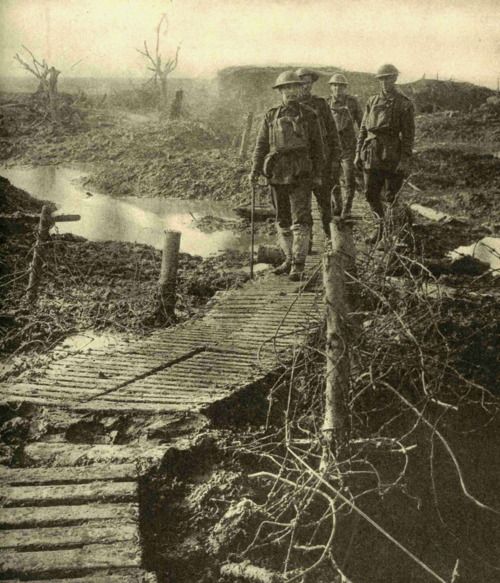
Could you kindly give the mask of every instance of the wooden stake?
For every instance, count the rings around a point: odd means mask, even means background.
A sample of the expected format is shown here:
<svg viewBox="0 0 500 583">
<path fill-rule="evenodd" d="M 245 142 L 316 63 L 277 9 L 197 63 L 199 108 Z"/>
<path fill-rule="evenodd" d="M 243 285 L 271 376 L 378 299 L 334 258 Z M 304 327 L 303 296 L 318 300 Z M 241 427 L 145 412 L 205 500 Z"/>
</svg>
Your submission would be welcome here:
<svg viewBox="0 0 500 583">
<path fill-rule="evenodd" d="M 175 314 L 176 292 L 176 284 L 181 233 L 177 231 L 166 230 L 162 255 L 161 271 L 159 281 L 157 315 L 168 320 L 174 318 Z"/>
<path fill-rule="evenodd" d="M 44 205 L 42 208 L 37 235 L 37 238 L 33 252 L 33 257 L 30 269 L 29 281 L 27 289 L 27 298 L 30 304 L 35 302 L 38 296 L 39 285 L 42 273 L 44 254 L 44 245 L 47 239 L 52 222 L 51 214 L 48 206 Z"/>
<path fill-rule="evenodd" d="M 248 112 L 246 120 L 246 126 L 243 132 L 240 149 L 239 156 L 241 160 L 245 160 L 247 155 L 248 146 L 250 134 L 253 122 L 253 112 Z"/>
<path fill-rule="evenodd" d="M 351 227 L 344 222 L 335 220 L 331 225 L 331 234 L 332 244 L 331 251 L 325 254 L 323 261 L 323 276 L 325 292 L 327 332 L 326 343 L 326 371 L 325 408 L 323 428 L 323 435 L 330 449 L 337 450 L 346 444 L 349 430 L 349 419 L 346 401 L 349 384 L 350 368 L 348 338 L 348 314 L 350 310 L 345 278 L 345 270 L 354 260 Z M 352 252 L 346 254 L 346 249 Z"/>
</svg>

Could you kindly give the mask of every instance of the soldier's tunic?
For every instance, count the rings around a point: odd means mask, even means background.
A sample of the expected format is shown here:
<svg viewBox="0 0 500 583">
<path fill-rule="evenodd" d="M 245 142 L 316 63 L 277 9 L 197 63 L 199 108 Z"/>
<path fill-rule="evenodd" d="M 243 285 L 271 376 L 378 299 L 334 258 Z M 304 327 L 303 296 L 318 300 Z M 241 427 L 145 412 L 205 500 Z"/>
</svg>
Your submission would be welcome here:
<svg viewBox="0 0 500 583">
<path fill-rule="evenodd" d="M 404 178 L 402 173 L 397 172 L 398 163 L 411 159 L 415 133 L 414 110 L 412 102 L 400 92 L 396 90 L 388 94 L 381 93 L 368 99 L 357 142 L 357 151 L 363 163 L 365 182 L 365 193 L 367 200 L 375 213 L 382 217 L 384 213 L 381 197 L 382 188 L 386 186 L 386 197 L 388 202 L 392 202 L 402 185 Z"/>
<path fill-rule="evenodd" d="M 302 97 L 301 102 L 314 110 L 318 117 L 324 145 L 325 161 L 322 176 L 322 184 L 313 186 L 313 191 L 319 207 L 322 224 L 326 235 L 330 237 L 330 223 L 332 219 L 332 189 L 339 188 L 339 179 L 336 174 L 334 179 L 333 169 L 337 167 L 342 155 L 342 150 L 340 140 L 335 122 L 331 111 L 326 99 L 313 95 L 306 97 Z"/>
<path fill-rule="evenodd" d="M 281 229 L 295 229 L 312 225 L 311 204 L 311 192 L 313 180 L 322 176 L 324 161 L 324 152 L 320 128 L 316 114 L 309 108 L 298 103 L 271 108 L 266 114 L 259 131 L 254 152 L 252 172 L 266 175 L 271 186 L 276 210 L 276 221 Z"/>
<path fill-rule="evenodd" d="M 339 135 L 342 151 L 342 158 L 333 168 L 333 182 L 336 183 L 340 182 L 340 176 L 343 173 L 347 195 L 346 200 L 347 211 L 350 211 L 350 207 L 354 196 L 355 184 L 354 161 L 356 149 L 356 130 L 355 125 L 361 127 L 362 117 L 362 111 L 356 98 L 349 95 L 336 98 L 332 97 L 327 100 L 332 111 Z"/>
</svg>

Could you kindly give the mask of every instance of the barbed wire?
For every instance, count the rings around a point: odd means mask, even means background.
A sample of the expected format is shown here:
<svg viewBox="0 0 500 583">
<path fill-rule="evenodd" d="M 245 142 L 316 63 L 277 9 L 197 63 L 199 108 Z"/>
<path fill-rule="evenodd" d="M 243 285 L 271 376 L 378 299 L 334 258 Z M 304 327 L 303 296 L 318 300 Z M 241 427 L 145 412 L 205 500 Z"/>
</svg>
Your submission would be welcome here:
<svg viewBox="0 0 500 583">
<path fill-rule="evenodd" d="M 265 501 L 259 509 L 267 516 L 257 527 L 240 558 L 263 563 L 285 581 L 306 581 L 314 571 L 317 581 L 325 568 L 345 582 L 346 557 L 336 557 L 331 541 L 338 535 L 338 517 L 353 513 L 377 530 L 417 566 L 438 582 L 450 583 L 452 573 L 445 576 L 418 555 L 360 507 L 360 502 L 370 496 L 385 497 L 397 490 L 418 506 L 423 502 L 411 492 L 415 478 L 409 471 L 413 457 L 428 447 L 429 473 L 435 505 L 439 509 L 434 469 L 435 439 L 442 446 L 453 465 L 463 500 L 469 501 L 481 511 L 497 516 L 500 510 L 487 504 L 470 490 L 468 476 L 446 434 L 446 419 L 465 407 L 478 404 L 489 417 L 482 425 L 492 422 L 499 410 L 498 402 L 485 387 L 460 373 L 456 368 L 457 348 L 453 348 L 439 326 L 445 294 L 420 257 L 402 250 L 400 242 L 406 240 L 406 250 L 415 248 L 410 234 L 401 232 L 389 219 L 383 252 L 372 252 L 358 259 L 358 275 L 348 274 L 348 285 L 356 289 L 359 304 L 350 312 L 351 332 L 349 337 L 351 361 L 350 389 L 347 397 L 351 428 L 349 446 L 340 456 L 330 451 L 325 462 L 322 428 L 325 373 L 324 327 L 313 321 L 309 331 L 318 335 L 313 346 L 295 347 L 286 364 L 277 346 L 281 328 L 306 286 L 291 303 L 273 338 L 276 362 L 285 369 L 269 392 L 269 409 L 264 434 L 241 445 L 243 453 L 257 459 L 262 469 L 250 475 L 265 488 Z M 273 423 L 271 409 L 279 406 L 283 408 L 283 423 Z M 397 268 L 401 274 L 396 281 L 390 274 Z"/>
</svg>

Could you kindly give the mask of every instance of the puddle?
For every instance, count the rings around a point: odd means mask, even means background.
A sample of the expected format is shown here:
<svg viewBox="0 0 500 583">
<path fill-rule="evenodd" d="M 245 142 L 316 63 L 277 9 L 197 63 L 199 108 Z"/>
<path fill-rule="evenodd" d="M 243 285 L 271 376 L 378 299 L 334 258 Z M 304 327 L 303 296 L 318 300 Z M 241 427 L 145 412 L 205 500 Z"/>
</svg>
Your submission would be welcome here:
<svg viewBox="0 0 500 583">
<path fill-rule="evenodd" d="M 71 353 L 76 352 L 83 352 L 93 350 L 111 349 L 126 342 L 128 339 L 128 335 L 123 335 L 108 333 L 97 333 L 90 330 L 86 332 L 73 335 L 66 338 L 55 347 L 55 352 L 67 352 Z"/>
<path fill-rule="evenodd" d="M 203 257 L 227 250 L 247 251 L 250 246 L 250 234 L 224 230 L 206 233 L 199 230 L 193 225 L 194 218 L 199 219 L 206 216 L 216 216 L 225 219 L 234 220 L 240 218 L 231 210 L 231 205 L 223 202 L 203 201 L 190 201 L 175 199 L 127 197 L 123 198 L 115 198 L 97 193 L 90 193 L 81 186 L 80 182 L 85 173 L 77 170 L 54 166 L 31 167 L 12 167 L 0 169 L 0 173 L 15 186 L 25 190 L 37 198 L 53 201 L 61 213 L 81 215 L 81 221 L 68 223 L 58 223 L 57 228 L 60 233 L 71 233 L 95 241 L 115 240 L 148 244 L 159 249 L 162 248 L 164 229 L 181 231 L 181 251 Z M 261 236 L 255 243 L 270 243 L 269 238 Z"/>
</svg>

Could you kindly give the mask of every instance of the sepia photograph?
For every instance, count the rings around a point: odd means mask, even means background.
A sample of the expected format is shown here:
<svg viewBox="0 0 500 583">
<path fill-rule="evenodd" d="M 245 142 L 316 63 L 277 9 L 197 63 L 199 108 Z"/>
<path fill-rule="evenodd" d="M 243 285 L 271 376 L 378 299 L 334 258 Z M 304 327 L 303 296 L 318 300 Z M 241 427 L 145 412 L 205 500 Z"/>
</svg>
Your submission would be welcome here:
<svg viewBox="0 0 500 583">
<path fill-rule="evenodd" d="M 47 583 L 500 583 L 500 2 L 487 0 L 0 0 L 0 581 Z"/>
</svg>

